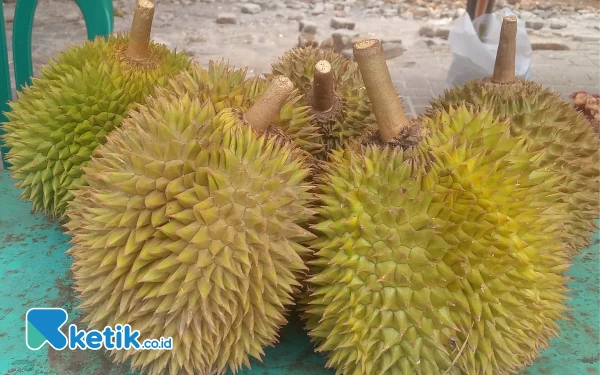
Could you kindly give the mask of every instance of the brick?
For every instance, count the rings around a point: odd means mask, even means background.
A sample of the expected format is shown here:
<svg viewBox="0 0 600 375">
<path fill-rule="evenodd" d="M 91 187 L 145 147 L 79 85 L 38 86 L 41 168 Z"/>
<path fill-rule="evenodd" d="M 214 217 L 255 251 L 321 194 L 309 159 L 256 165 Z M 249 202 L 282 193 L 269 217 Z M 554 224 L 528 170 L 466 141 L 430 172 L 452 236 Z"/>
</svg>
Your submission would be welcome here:
<svg viewBox="0 0 600 375">
<path fill-rule="evenodd" d="M 302 33 L 298 38 L 298 42 L 297 47 L 318 47 L 319 43 L 316 39 L 314 34 L 310 34 Z"/>
<path fill-rule="evenodd" d="M 248 3 L 250 4 L 244 4 L 241 9 L 241 12 L 244 13 L 253 14 L 260 13 L 262 9 L 260 5 L 256 4 Z"/>
<path fill-rule="evenodd" d="M 355 27 L 355 22 L 352 20 L 344 18 L 334 17 L 330 20 L 330 27 L 336 29 L 346 29 L 353 30 Z"/>
<path fill-rule="evenodd" d="M 219 24 L 235 24 L 237 23 L 237 19 L 235 14 L 231 13 L 219 13 L 217 16 L 217 21 L 215 21 Z"/>
<path fill-rule="evenodd" d="M 360 40 L 359 38 L 360 34 L 357 32 L 343 29 L 334 31 L 332 34 L 334 49 L 337 53 L 345 49 L 352 49 L 353 45 L 356 41 Z"/>
<path fill-rule="evenodd" d="M 316 34 L 317 32 L 317 26 L 314 22 L 308 21 L 304 21 L 304 20 L 299 22 L 299 31 L 310 34 Z"/>
</svg>

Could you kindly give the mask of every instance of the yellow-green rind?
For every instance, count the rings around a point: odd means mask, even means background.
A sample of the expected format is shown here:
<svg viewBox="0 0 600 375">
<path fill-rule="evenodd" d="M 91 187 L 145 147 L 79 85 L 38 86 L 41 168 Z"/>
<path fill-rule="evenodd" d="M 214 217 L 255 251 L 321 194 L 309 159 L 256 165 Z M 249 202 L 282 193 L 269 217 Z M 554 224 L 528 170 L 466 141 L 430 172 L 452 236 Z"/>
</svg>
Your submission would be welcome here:
<svg viewBox="0 0 600 375">
<path fill-rule="evenodd" d="M 169 84 L 158 95 L 169 96 L 168 91 L 172 91 L 178 95 L 182 96 L 186 94 L 192 95 L 202 101 L 210 100 L 216 111 L 219 111 L 224 108 L 237 107 L 248 104 L 250 99 L 256 96 L 251 84 L 246 80 L 247 72 L 247 68 L 235 68 L 223 60 L 219 62 L 211 60 L 208 64 L 208 68 L 204 68 L 195 61 L 189 70 L 171 79 Z"/>
<path fill-rule="evenodd" d="M 141 333 L 140 338 L 173 337 L 173 350 L 144 351 L 124 350 L 111 352 L 117 362 L 130 361 L 132 369 L 151 375 L 173 375 L 222 374 L 248 366 L 250 358 L 262 358 L 264 347 L 276 343 L 278 329 L 286 323 L 285 314 L 299 285 L 297 280 L 307 270 L 301 258 L 310 250 L 300 244 L 315 236 L 301 227 L 315 213 L 306 207 L 313 198 L 305 179 L 309 172 L 303 154 L 276 135 L 258 135 L 244 123 L 238 108 L 224 108 L 217 113 L 212 102 L 189 94 L 148 98 L 148 105 L 133 111 L 122 127 L 109 134 L 107 142 L 98 149 L 85 169 L 88 185 L 77 191 L 67 213 L 70 221 L 66 224 L 74 246 L 67 252 L 74 257 L 72 270 L 85 321 L 92 328 L 128 324 Z"/>
<path fill-rule="evenodd" d="M 6 154 L 17 187 L 24 189 L 21 198 L 32 201 L 34 210 L 56 217 L 63 217 L 68 203 L 72 198 L 72 190 L 76 185 L 84 183 L 81 168 L 87 164 L 94 149 L 105 141 L 106 135 L 119 126 L 122 120 L 137 103 L 143 104 L 145 96 L 153 94 L 156 87 L 167 85 L 169 78 L 188 68 L 191 62 L 184 53 L 169 50 L 166 46 L 150 42 L 151 60 L 141 64 L 130 63 L 125 56 L 129 35 L 112 35 L 107 38 L 99 38 L 65 50 L 40 71 L 40 77 L 33 79 L 32 85 L 24 88 L 10 105 L 11 111 L 5 113 L 8 120 L 3 126 L 5 144 L 12 149 Z"/>
<path fill-rule="evenodd" d="M 452 90 L 448 90 L 439 98 L 432 101 L 432 110 L 454 106 L 463 103 L 479 108 L 492 108 L 494 114 L 502 119 L 511 118 L 511 133 L 516 136 L 525 136 L 533 147 L 545 150 L 540 158 L 531 161 L 537 166 L 554 172 L 560 179 L 556 185 L 555 191 L 562 195 L 561 201 L 568 203 L 571 215 L 566 222 L 567 229 L 564 233 L 569 236 L 568 240 L 574 254 L 579 250 L 590 245 L 592 232 L 597 228 L 596 219 L 600 217 L 600 154 L 599 139 L 584 116 L 561 98 L 551 89 L 542 87 L 534 82 L 520 80 L 513 84 L 499 85 L 487 78 L 482 80 L 474 80 Z"/>
<path fill-rule="evenodd" d="M 313 227 L 319 238 L 312 244 L 317 257 L 309 266 L 317 273 L 309 280 L 311 293 L 306 311 L 307 328 L 319 351 L 328 354 L 328 366 L 345 375 L 388 375 L 405 374 L 450 375 L 511 374 L 531 362 L 558 330 L 557 320 L 563 316 L 567 280 L 562 273 L 569 267 L 568 254 L 557 233 L 562 230 L 562 209 L 548 206 L 552 199 L 545 196 L 553 181 L 526 161 L 540 152 L 528 147 L 525 141 L 510 136 L 507 122 L 496 122 L 489 111 L 475 113 L 461 107 L 422 118 L 425 138 L 411 150 L 370 144 L 353 150 L 335 150 L 320 180 L 319 223 Z"/>
<path fill-rule="evenodd" d="M 321 152 L 315 154 L 313 150 L 308 150 L 321 160 L 325 160 L 329 152 L 342 146 L 346 140 L 360 136 L 365 128 L 374 122 L 371 106 L 357 64 L 332 50 L 325 50 L 314 47 L 305 47 L 303 48 L 295 48 L 285 53 L 276 63 L 272 64 L 272 73 L 286 75 L 303 94 L 300 104 L 305 105 L 311 105 L 309 100 L 312 91 L 314 76 L 314 65 L 321 60 L 326 60 L 331 64 L 333 75 L 334 89 L 340 101 L 341 107 L 339 112 L 334 118 L 315 116 L 311 124 L 315 128 L 311 133 L 307 133 L 301 137 L 307 137 L 311 140 L 316 138 L 323 148 Z"/>
<path fill-rule="evenodd" d="M 198 96 L 202 100 L 210 99 L 217 110 L 229 107 L 236 107 L 243 111 L 251 107 L 268 86 L 271 81 L 272 77 L 266 78 L 261 76 L 247 77 L 247 68 L 237 69 L 223 60 L 219 62 L 211 61 L 206 69 L 195 63 L 189 72 L 182 74 L 171 80 L 168 90 L 173 90 L 180 95 L 187 93 Z M 273 125 L 280 129 L 293 142 L 311 155 L 319 152 L 322 148 L 314 134 L 316 128 L 311 125 L 312 116 L 309 107 L 300 104 L 302 95 L 296 91 L 290 97 L 282 107 L 279 114 L 273 121 Z"/>
<path fill-rule="evenodd" d="M 246 78 L 247 68 L 240 69 L 230 66 L 228 62 L 222 60 L 218 62 L 210 61 L 206 69 L 194 63 L 189 72 L 182 73 L 172 80 L 168 88 L 160 89 L 159 93 L 164 96 L 169 96 L 171 90 L 176 95 L 181 96 L 188 95 L 202 101 L 210 99 L 216 111 L 226 108 L 234 107 L 243 112 L 251 107 L 267 88 L 273 77 L 265 78 L 257 75 L 249 79 Z M 322 148 L 317 139 L 311 142 L 310 134 L 314 131 L 310 124 L 312 117 L 310 113 L 310 107 L 300 105 L 301 94 L 295 91 L 282 106 L 278 115 L 274 118 L 270 131 L 276 131 L 292 145 L 307 156 L 311 165 L 311 177 L 314 173 L 318 160 L 312 156 Z M 309 207 L 314 208 L 315 202 L 310 202 Z"/>
</svg>

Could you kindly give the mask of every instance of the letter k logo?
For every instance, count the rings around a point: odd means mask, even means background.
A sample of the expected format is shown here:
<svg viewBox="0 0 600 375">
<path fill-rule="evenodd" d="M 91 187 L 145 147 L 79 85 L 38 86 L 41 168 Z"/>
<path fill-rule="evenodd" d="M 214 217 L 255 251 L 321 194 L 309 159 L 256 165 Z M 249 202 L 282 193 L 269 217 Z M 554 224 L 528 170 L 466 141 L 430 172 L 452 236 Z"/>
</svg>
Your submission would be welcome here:
<svg viewBox="0 0 600 375">
<path fill-rule="evenodd" d="M 31 308 L 26 315 L 26 344 L 29 349 L 34 350 L 38 350 L 43 347 L 47 341 L 50 346 L 56 350 L 63 350 L 68 345 L 68 340 L 66 336 L 60 329 L 68 320 L 68 314 L 64 309 L 58 308 Z"/>
</svg>

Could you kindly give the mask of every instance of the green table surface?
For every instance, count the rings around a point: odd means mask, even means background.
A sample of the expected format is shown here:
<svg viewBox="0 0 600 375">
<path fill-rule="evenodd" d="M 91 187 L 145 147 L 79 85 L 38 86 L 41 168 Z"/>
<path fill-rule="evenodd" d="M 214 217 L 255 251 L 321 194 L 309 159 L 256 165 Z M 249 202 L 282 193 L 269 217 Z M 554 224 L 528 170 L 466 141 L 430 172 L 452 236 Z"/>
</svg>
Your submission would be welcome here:
<svg viewBox="0 0 600 375">
<path fill-rule="evenodd" d="M 67 350 L 59 351 L 48 349 L 48 345 L 37 351 L 28 349 L 25 340 L 25 315 L 28 309 L 36 307 L 62 307 L 68 312 L 70 320 L 78 319 L 77 300 L 72 291 L 69 270 L 71 259 L 65 252 L 69 247 L 69 237 L 63 233 L 59 224 L 38 213 L 31 213 L 31 203 L 19 199 L 20 190 L 14 187 L 7 171 L 0 171 L 0 375 L 33 374 L 80 375 L 121 375 L 130 374 L 125 365 L 115 365 L 100 351 Z M 600 267 L 598 236 L 597 232 L 594 245 L 582 251 L 568 273 L 573 279 L 568 286 L 571 290 L 568 304 L 572 309 L 569 313 L 570 320 L 561 321 L 561 336 L 552 340 L 548 349 L 542 352 L 537 361 L 523 370 L 521 375 L 579 375 L 600 374 L 599 363 L 600 328 L 599 299 Z M 332 375 L 336 372 L 324 368 L 325 360 L 321 355 L 315 353 L 297 318 L 292 314 L 289 324 L 282 329 L 279 344 L 272 348 L 268 348 L 263 362 L 253 361 L 251 368 L 237 373 L 243 375 Z"/>
</svg>

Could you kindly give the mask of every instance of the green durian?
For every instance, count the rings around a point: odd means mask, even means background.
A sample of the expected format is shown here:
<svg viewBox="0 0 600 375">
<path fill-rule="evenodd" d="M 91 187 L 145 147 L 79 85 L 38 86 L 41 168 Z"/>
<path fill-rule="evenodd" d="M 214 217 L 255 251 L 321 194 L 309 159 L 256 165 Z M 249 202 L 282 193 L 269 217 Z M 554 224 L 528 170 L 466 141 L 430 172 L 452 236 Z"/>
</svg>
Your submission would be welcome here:
<svg viewBox="0 0 600 375">
<path fill-rule="evenodd" d="M 337 149 L 350 139 L 361 135 L 367 126 L 374 122 L 374 118 L 369 100 L 366 94 L 360 72 L 355 62 L 331 50 L 325 50 L 314 47 L 295 48 L 285 53 L 276 63 L 272 64 L 272 74 L 287 76 L 304 95 L 301 100 L 301 104 L 309 106 L 313 115 L 311 132 L 301 137 L 311 141 L 316 138 L 321 146 L 320 150 L 306 149 L 320 160 L 325 160 L 330 151 Z"/>
<path fill-rule="evenodd" d="M 171 51 L 165 46 L 149 40 L 150 29 L 155 7 L 149 0 L 139 0 L 130 34 L 111 35 L 106 39 L 100 37 L 66 49 L 41 70 L 39 78 L 33 80 L 32 85 L 24 88 L 15 101 L 10 103 L 11 111 L 5 113 L 8 121 L 2 125 L 5 131 L 4 140 L 11 149 L 6 155 L 16 186 L 24 189 L 22 198 L 32 201 L 34 210 L 56 217 L 63 217 L 67 204 L 73 197 L 72 190 L 75 186 L 84 182 L 81 168 L 87 164 L 94 149 L 105 141 L 106 135 L 119 126 L 130 110 L 139 103 L 143 104 L 147 95 L 153 94 L 156 87 L 166 85 L 169 78 L 189 68 L 190 60 L 183 52 Z"/>
<path fill-rule="evenodd" d="M 431 111 L 448 108 L 463 103 L 479 108 L 487 107 L 492 109 L 494 116 L 498 116 L 502 119 L 511 118 L 511 133 L 516 136 L 523 136 L 534 146 L 544 150 L 538 159 L 531 161 L 538 167 L 546 169 L 561 177 L 554 190 L 562 196 L 561 200 L 567 203 L 571 214 L 566 220 L 565 242 L 571 245 L 573 253 L 589 246 L 592 233 L 597 228 L 596 221 L 600 216 L 600 150 L 598 137 L 583 114 L 561 99 L 559 94 L 532 81 L 522 80 L 515 77 L 516 21 L 515 16 L 507 16 L 504 20 L 494 73 L 492 77 L 473 80 L 460 87 L 448 90 L 440 97 L 432 101 Z"/>
<path fill-rule="evenodd" d="M 388 72 L 381 42 L 366 39 L 354 45 L 354 56 L 361 70 L 378 124 L 350 147 L 333 152 L 317 185 L 321 204 L 313 230 L 318 237 L 312 245 L 316 258 L 310 262 L 309 295 L 305 310 L 308 331 L 316 345 L 316 350 L 328 354 L 327 366 L 336 369 L 336 374 L 353 375 L 425 374 L 430 375 L 490 375 L 514 373 L 530 362 L 558 331 L 557 322 L 566 310 L 566 278 L 563 274 L 569 265 L 568 253 L 558 233 L 563 230 L 564 207 L 548 192 L 555 181 L 554 174 L 532 166 L 530 160 L 542 154 L 521 138 L 511 136 L 509 122 L 495 119 L 491 110 L 482 108 L 477 111 L 465 106 L 436 111 L 412 121 L 406 117 Z"/>
<path fill-rule="evenodd" d="M 246 88 L 230 90 L 241 94 L 233 107 L 216 108 L 210 90 L 180 93 L 165 89 L 130 114 L 121 127 L 108 135 L 106 143 L 98 147 L 84 171 L 87 185 L 76 190 L 66 214 L 70 219 L 66 225 L 74 246 L 67 252 L 74 257 L 72 269 L 84 320 L 92 328 L 128 324 L 140 333 L 140 339 L 173 337 L 172 350 L 121 350 L 110 353 L 117 362 L 130 361 L 132 370 L 151 375 L 168 374 L 173 375 L 224 374 L 228 369 L 235 373 L 253 357 L 261 359 L 264 347 L 277 342 L 279 328 L 286 323 L 285 315 L 299 286 L 298 278 L 307 270 L 301 258 L 310 250 L 301 244 L 315 236 L 302 227 L 315 212 L 307 208 L 313 198 L 310 185 L 305 181 L 310 172 L 306 154 L 282 137 L 273 121 L 294 87 L 286 77 L 276 77 L 257 100 Z M 249 101 L 255 102 L 246 111 Z"/>
<path fill-rule="evenodd" d="M 229 107 L 236 107 L 246 111 L 253 105 L 257 98 L 265 92 L 274 77 L 267 78 L 257 75 L 247 80 L 247 68 L 236 69 L 223 60 L 219 62 L 210 61 L 206 70 L 195 62 L 190 70 L 179 75 L 169 83 L 168 88 L 179 95 L 188 94 L 198 96 L 200 100 L 210 99 L 217 111 Z M 285 102 L 273 120 L 274 130 L 278 129 L 291 141 L 309 154 L 319 149 L 320 145 L 316 139 L 311 139 L 312 130 L 310 124 L 312 117 L 309 106 L 304 106 L 300 104 L 302 96 L 297 92 Z"/>
</svg>

